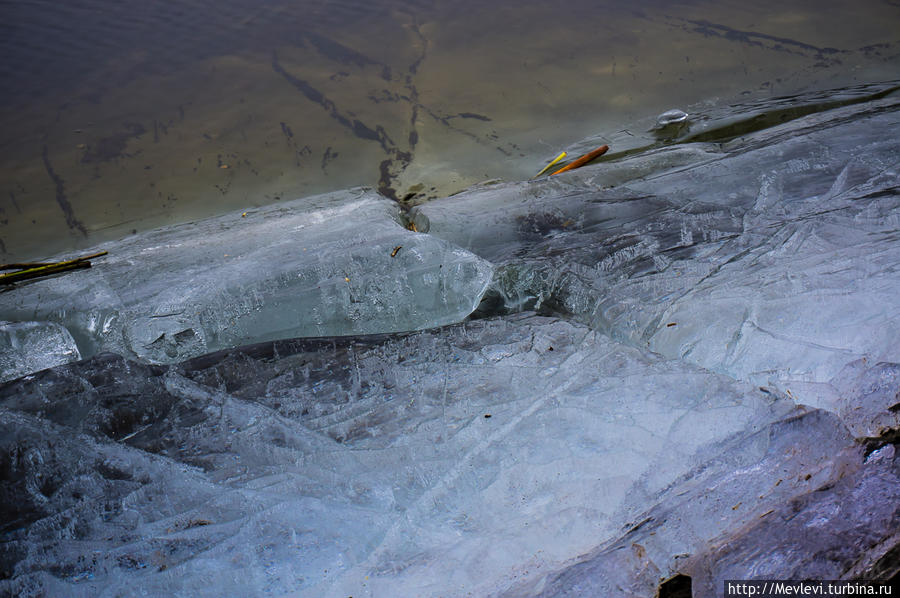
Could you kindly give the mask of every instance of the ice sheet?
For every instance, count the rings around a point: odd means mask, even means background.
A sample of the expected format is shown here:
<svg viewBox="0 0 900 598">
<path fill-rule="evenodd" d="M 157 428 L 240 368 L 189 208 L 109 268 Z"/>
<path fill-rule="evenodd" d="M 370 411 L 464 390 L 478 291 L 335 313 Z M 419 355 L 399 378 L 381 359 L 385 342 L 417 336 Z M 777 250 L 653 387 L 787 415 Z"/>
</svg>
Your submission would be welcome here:
<svg viewBox="0 0 900 598">
<path fill-rule="evenodd" d="M 0 390 L 5 426 L 3 454 L 11 455 L 12 497 L 19 525 L 11 525 L 9 550 L 19 553 L 15 589 L 25 595 L 60 587 L 71 595 L 145 591 L 157 596 L 177 590 L 197 595 L 268 592 L 301 595 L 488 595 L 538 571 L 552 570 L 622 532 L 620 527 L 685 476 L 729 488 L 727 500 L 747 503 L 705 530 L 710 534 L 751 516 L 778 499 L 793 496 L 834 476 L 834 458 L 850 441 L 833 417 L 799 415 L 789 398 L 622 345 L 578 324 L 526 314 L 399 337 L 290 341 L 196 359 L 181 366 L 141 366 L 110 355 L 51 370 L 9 384 Z M 796 459 L 779 463 L 786 445 L 795 446 Z M 782 433 L 799 416 L 803 432 Z M 755 498 L 764 486 L 767 500 Z"/>
<path fill-rule="evenodd" d="M 415 219 L 420 229 L 470 249 L 498 264 L 485 312 L 498 313 L 539 308 L 567 314 L 619 340 L 741 379 L 775 385 L 804 401 L 815 401 L 814 395 L 797 396 L 808 383 L 827 383 L 853 360 L 900 362 L 898 307 L 900 248 L 896 240 L 900 221 L 900 144 L 896 135 L 898 99 L 893 97 L 813 115 L 723 142 L 666 146 L 610 165 L 624 173 L 628 163 L 652 162 L 658 170 L 652 177 L 635 168 L 632 179 L 611 188 L 596 188 L 607 176 L 606 163 L 557 177 L 498 188 L 485 187 L 416 208 Z"/>
<path fill-rule="evenodd" d="M 3 317 L 61 322 L 86 356 L 107 348 L 116 350 L 0 384 L 0 534 L 0 591 L 19 596 L 253 595 L 304 596 L 648 596 L 675 573 L 693 576 L 696 596 L 712 595 L 725 577 L 869 575 L 897 548 L 896 519 L 900 282 L 900 190 L 898 186 L 900 98 L 884 95 L 865 102 L 803 110 L 774 126 L 707 127 L 566 175 L 524 183 L 486 185 L 418 208 L 412 217 L 421 233 L 408 231 L 392 204 L 359 190 L 141 235 L 114 248 L 108 262 L 2 294 Z"/>
<path fill-rule="evenodd" d="M 749 571 L 755 578 L 797 580 L 865 579 L 886 581 L 897 575 L 900 564 L 896 558 L 897 532 L 900 528 L 900 463 L 894 445 L 887 445 L 870 454 L 862 467 L 839 480 L 832 486 L 798 497 L 742 529 L 736 537 L 717 539 L 706 553 L 698 555 L 685 564 L 685 570 L 692 574 L 696 595 L 715 595 L 725 580 L 748 573 L 747 561 L 755 563 Z M 873 529 L 894 530 L 894 536 L 886 538 L 871 533 Z M 765 559 L 753 558 L 760 554 L 767 554 Z"/>
<path fill-rule="evenodd" d="M 11 380 L 36 371 L 81 359 L 80 353 L 71 335 L 62 325 L 46 322 L 0 322 L 0 382 Z"/>
<path fill-rule="evenodd" d="M 436 238 L 414 233 L 403 228 L 396 204 L 364 188 L 308 198 L 145 233 L 99 247 L 110 254 L 93 262 L 95 267 L 25 284 L 5 294 L 0 307 L 0 316 L 11 320 L 27 318 L 57 322 L 69 330 L 85 356 L 108 350 L 156 363 L 171 363 L 208 352 L 267 339 L 411 330 L 460 321 L 473 310 L 491 277 L 492 265 L 468 252 Z"/>
</svg>

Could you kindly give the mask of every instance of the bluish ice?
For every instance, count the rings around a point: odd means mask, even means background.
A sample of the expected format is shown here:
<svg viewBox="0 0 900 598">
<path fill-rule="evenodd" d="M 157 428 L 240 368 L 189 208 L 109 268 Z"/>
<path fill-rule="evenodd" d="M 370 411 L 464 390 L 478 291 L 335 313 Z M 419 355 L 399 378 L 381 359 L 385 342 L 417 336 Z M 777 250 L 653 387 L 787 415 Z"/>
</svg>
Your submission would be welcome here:
<svg viewBox="0 0 900 598">
<path fill-rule="evenodd" d="M 690 576 L 695 597 L 717 595 L 723 579 L 863 577 L 891 573 L 889 556 L 898 546 L 900 469 L 895 440 L 900 424 L 900 182 L 900 96 L 886 85 L 705 110 L 692 107 L 672 137 L 660 138 L 651 130 L 618 148 L 616 133 L 584 140 L 585 147 L 608 141 L 613 148 L 597 165 L 529 182 L 486 184 L 405 212 L 368 190 L 351 190 L 152 232 L 102 247 L 111 253 L 91 269 L 27 284 L 0 295 L 0 318 L 6 319 L 5 382 L 0 388 L 1 591 L 18 596 L 652 596 L 675 575 Z M 26 328 L 58 339 L 7 366 Z"/>
</svg>

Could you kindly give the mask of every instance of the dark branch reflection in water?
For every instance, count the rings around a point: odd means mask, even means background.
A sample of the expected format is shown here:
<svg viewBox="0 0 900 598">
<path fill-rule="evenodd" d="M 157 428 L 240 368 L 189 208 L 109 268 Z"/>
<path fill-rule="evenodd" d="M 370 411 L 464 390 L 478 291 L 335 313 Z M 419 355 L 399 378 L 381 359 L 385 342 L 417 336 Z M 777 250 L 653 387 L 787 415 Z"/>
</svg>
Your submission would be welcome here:
<svg viewBox="0 0 900 598">
<path fill-rule="evenodd" d="M 3 4 L 0 77 L 0 251 L 7 262 L 95 244 L 137 230 L 354 185 L 369 185 L 396 199 L 417 203 L 445 195 L 487 178 L 527 179 L 560 150 L 585 137 L 621 134 L 625 127 L 676 107 L 681 109 L 897 78 L 900 9 L 887 2 L 639 2 L 554 1 L 539 3 L 392 0 L 375 2 L 153 2 L 93 0 L 51 6 L 30 0 Z"/>
</svg>

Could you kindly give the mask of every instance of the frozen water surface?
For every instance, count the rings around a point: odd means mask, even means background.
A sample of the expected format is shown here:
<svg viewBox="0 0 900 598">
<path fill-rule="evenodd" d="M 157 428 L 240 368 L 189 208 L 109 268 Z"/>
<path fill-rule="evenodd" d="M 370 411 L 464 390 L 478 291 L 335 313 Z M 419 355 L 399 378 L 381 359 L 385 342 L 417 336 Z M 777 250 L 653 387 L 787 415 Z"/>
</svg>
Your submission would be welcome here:
<svg viewBox="0 0 900 598">
<path fill-rule="evenodd" d="M 91 268 L 4 292 L 1 317 L 64 326 L 90 359 L 33 373 L 0 386 L 2 531 L 0 589 L 17 596 L 246 595 L 301 596 L 651 596 L 673 575 L 691 576 L 694 596 L 715 596 L 724 579 L 895 576 L 900 476 L 895 437 L 900 426 L 898 334 L 900 231 L 900 99 L 889 93 L 855 90 L 855 99 L 822 107 L 820 98 L 772 124 L 758 114 L 778 114 L 784 105 L 749 106 L 717 128 L 713 116 L 695 111 L 678 139 L 639 146 L 572 173 L 525 183 L 486 185 L 417 208 L 410 216 L 420 233 L 408 231 L 391 204 L 360 190 L 137 236 L 110 249 L 110 259 Z"/>
<path fill-rule="evenodd" d="M 389 339 L 291 341 L 199 359 L 176 367 L 141 366 L 110 356 L 41 373 L 4 388 L 5 454 L 11 455 L 16 484 L 12 489 L 19 523 L 38 520 L 9 534 L 11 549 L 21 551 L 20 580 L 45 583 L 48 568 L 88 595 L 137 583 L 154 594 L 170 593 L 176 583 L 189 593 L 220 592 L 223 586 L 243 595 L 268 587 L 277 593 L 296 590 L 308 595 L 491 593 L 527 574 L 526 569 L 549 570 L 613 537 L 673 483 L 713 455 L 727 454 L 702 472 L 708 478 L 780 458 L 786 442 L 805 458 L 779 465 L 788 481 L 720 523 L 704 523 L 704 534 L 758 512 L 772 500 L 810 489 L 833 475 L 832 452 L 840 452 L 850 437 L 829 418 L 818 417 L 789 440 L 771 430 L 781 419 L 795 417 L 796 406 L 785 397 L 624 346 L 578 324 L 526 314 Z M 50 519 L 65 537 L 43 531 Z M 206 588 L 213 572 L 223 585 Z"/>
<path fill-rule="evenodd" d="M 832 110 L 722 142 L 666 146 L 610 164 L 611 168 L 589 168 L 556 178 L 497 189 L 485 188 L 416 208 L 419 227 L 478 253 L 498 265 L 489 309 L 506 311 L 543 306 L 569 315 L 626 343 L 747 380 L 776 385 L 791 393 L 811 382 L 828 382 L 852 359 L 900 362 L 900 321 L 888 306 L 896 305 L 900 245 L 896 242 L 900 211 L 897 192 L 900 161 L 896 132 L 898 99 L 894 97 Z M 648 176 L 631 164 L 650 160 L 657 172 Z M 480 214 L 477 227 L 459 214 Z"/>
</svg>

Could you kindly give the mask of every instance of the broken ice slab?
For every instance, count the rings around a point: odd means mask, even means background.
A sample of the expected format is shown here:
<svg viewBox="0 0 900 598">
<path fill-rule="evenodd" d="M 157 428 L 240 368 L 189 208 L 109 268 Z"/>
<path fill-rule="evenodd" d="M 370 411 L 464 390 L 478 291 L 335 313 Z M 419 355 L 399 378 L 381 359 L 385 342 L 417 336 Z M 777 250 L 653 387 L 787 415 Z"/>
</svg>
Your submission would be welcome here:
<svg viewBox="0 0 900 598">
<path fill-rule="evenodd" d="M 709 490 L 691 516 L 657 525 L 652 559 L 664 571 L 687 542 L 694 545 L 831 479 L 851 438 L 832 415 L 796 409 L 786 397 L 620 344 L 580 324 L 526 313 L 401 335 L 352 338 L 283 340 L 201 357 L 176 366 L 135 364 L 109 354 L 49 370 L 0 386 L 0 453 L 11 458 L 7 505 L 14 505 L 7 533 L 5 567 L 11 574 L 0 586 L 21 595 L 114 593 L 159 595 L 290 594 L 300 596 L 347 595 L 490 595 L 566 567 L 572 560 L 618 538 L 651 505 L 668 496 L 676 511 L 685 499 L 671 488 Z"/>
<path fill-rule="evenodd" d="M 410 232 L 401 225 L 396 204 L 368 190 L 358 188 L 143 233 L 101 247 L 110 253 L 89 269 L 24 284 L 4 294 L 0 307 L 0 317 L 10 320 L 44 320 L 58 323 L 70 331 L 84 356 L 107 350 L 153 362 L 173 362 L 219 349 L 275 338 L 358 334 L 419 329 L 461 321 L 476 307 L 491 277 L 492 265 L 468 252 L 436 238 Z"/>
<path fill-rule="evenodd" d="M 676 480 L 655 496 L 637 491 L 617 515 L 619 521 L 625 522 L 614 539 L 575 559 L 560 569 L 547 571 L 531 580 L 514 586 L 503 596 L 555 598 L 574 598 L 580 596 L 657 596 L 661 582 L 679 572 L 691 571 L 686 564 L 693 555 L 704 554 L 718 543 L 727 543 L 744 528 L 762 521 L 778 521 L 769 528 L 783 533 L 782 521 L 772 513 L 794 498 L 828 486 L 859 471 L 863 463 L 861 447 L 852 444 L 843 427 L 834 415 L 818 410 L 799 410 L 791 416 L 717 446 L 702 465 Z M 754 579 L 780 549 L 785 549 L 787 559 L 791 559 L 790 548 L 774 541 L 767 549 L 755 554 L 743 552 L 743 559 L 735 561 L 731 579 Z M 869 541 L 888 538 L 894 532 L 879 521 L 869 529 Z M 841 527 L 844 522 L 822 522 L 823 532 Z M 721 592 L 701 592 L 693 596 L 720 596 Z M 860 548 L 860 542 L 847 547 L 848 554 Z"/>
<path fill-rule="evenodd" d="M 0 322 L 0 382 L 11 380 L 36 371 L 81 359 L 81 355 L 72 337 L 64 327 L 58 324 L 47 322 Z"/>
<path fill-rule="evenodd" d="M 854 436 L 861 441 L 871 442 L 876 439 L 889 437 L 900 429 L 900 366 L 895 363 L 878 362 L 873 363 L 864 358 L 847 364 L 829 383 L 796 384 L 796 392 L 813 400 L 806 401 L 809 405 L 837 413 Z"/>
<path fill-rule="evenodd" d="M 816 402 L 809 383 L 830 383 L 848 363 L 864 358 L 871 362 L 900 362 L 900 269 L 900 245 L 896 241 L 900 225 L 900 140 L 895 133 L 900 121 L 900 99 L 896 95 L 813 114 L 721 144 L 673 145 L 546 180 L 501 187 L 484 187 L 415 208 L 414 219 L 421 228 L 484 256 L 497 264 L 495 279 L 480 312 L 504 313 L 521 309 L 547 309 L 570 315 L 621 341 L 756 383 L 776 385 L 801 401 Z M 598 188 L 612 168 L 630 180 L 614 188 Z M 646 163 L 660 170 L 648 175 Z"/>
<path fill-rule="evenodd" d="M 686 560 L 680 569 L 691 575 L 695 597 L 719 595 L 725 580 L 743 579 L 878 580 L 888 583 L 900 573 L 900 536 L 900 460 L 895 445 L 888 444 L 870 453 L 860 467 L 849 469 L 829 486 L 798 497 L 759 518 L 735 534 L 715 539 L 707 550 Z"/>
</svg>

